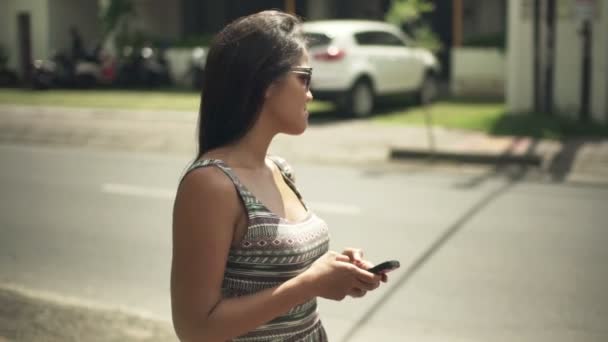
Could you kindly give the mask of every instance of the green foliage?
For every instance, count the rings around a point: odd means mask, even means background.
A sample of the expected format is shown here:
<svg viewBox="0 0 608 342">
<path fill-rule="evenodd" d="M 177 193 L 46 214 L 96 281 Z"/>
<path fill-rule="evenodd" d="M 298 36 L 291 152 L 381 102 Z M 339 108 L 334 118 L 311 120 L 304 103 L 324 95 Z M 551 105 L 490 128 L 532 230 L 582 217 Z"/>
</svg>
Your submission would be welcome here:
<svg viewBox="0 0 608 342">
<path fill-rule="evenodd" d="M 429 0 L 392 0 L 391 6 L 385 17 L 386 21 L 400 27 L 407 26 L 411 28 L 409 33 L 412 34 L 414 39 L 418 45 L 426 48 L 434 52 L 440 51 L 442 47 L 441 42 L 436 33 L 431 28 L 429 23 L 425 20 L 423 16 L 434 11 L 435 7 L 433 3 Z"/>
<path fill-rule="evenodd" d="M 113 39 L 113 42 L 118 50 L 121 52 L 124 46 L 132 44 L 133 37 L 131 35 L 129 27 L 129 23 L 136 15 L 135 5 L 134 5 L 133 0 L 108 0 L 107 5 L 102 11 L 100 15 L 102 29 L 104 36 L 104 40 L 109 39 Z"/>
<path fill-rule="evenodd" d="M 119 28 L 119 24 L 127 25 L 126 19 L 129 17 L 134 17 L 136 14 L 135 7 L 132 0 L 109 0 L 107 7 L 102 11 L 101 16 L 102 28 L 105 35 L 109 34 L 115 30 Z"/>
<path fill-rule="evenodd" d="M 419 20 L 423 14 L 434 12 L 434 4 L 429 0 L 392 0 L 391 6 L 385 17 L 385 20 L 399 26 L 402 24 Z"/>
</svg>

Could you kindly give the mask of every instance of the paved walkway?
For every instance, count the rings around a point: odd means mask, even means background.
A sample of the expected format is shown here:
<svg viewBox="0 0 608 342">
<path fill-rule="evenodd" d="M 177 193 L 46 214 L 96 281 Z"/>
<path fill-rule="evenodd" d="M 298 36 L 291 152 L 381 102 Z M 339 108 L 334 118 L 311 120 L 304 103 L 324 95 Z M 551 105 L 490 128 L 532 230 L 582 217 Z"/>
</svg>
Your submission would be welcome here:
<svg viewBox="0 0 608 342">
<path fill-rule="evenodd" d="M 427 160 L 429 151 L 432 145 L 436 160 L 463 163 L 478 163 L 494 165 L 498 163 L 513 163 L 536 166 L 548 177 L 554 180 L 596 183 L 608 183 L 608 139 L 597 140 L 577 139 L 564 142 L 513 137 L 494 137 L 479 133 L 433 128 L 433 144 L 426 128 L 421 126 L 396 126 L 362 120 L 348 120 L 333 118 L 313 118 L 310 127 L 302 136 L 278 136 L 271 147 L 273 153 L 284 155 L 290 159 L 312 162 L 350 164 L 381 163 L 404 159 Z M 70 145 L 141 151 L 194 155 L 196 148 L 196 128 L 197 114 L 183 111 L 142 111 L 78 108 L 11 106 L 0 104 L 0 142 Z"/>
</svg>

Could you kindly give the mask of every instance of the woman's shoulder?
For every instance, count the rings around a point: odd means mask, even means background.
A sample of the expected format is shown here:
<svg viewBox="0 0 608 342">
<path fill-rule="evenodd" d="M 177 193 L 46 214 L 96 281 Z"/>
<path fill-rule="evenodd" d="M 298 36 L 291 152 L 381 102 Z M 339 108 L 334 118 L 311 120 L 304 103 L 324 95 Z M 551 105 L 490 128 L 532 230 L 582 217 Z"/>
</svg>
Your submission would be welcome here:
<svg viewBox="0 0 608 342">
<path fill-rule="evenodd" d="M 214 167 L 215 163 L 201 163 L 195 162 L 188 169 L 181 179 L 177 192 L 177 198 L 181 197 L 197 201 L 202 201 L 221 202 L 225 201 L 236 202 L 235 197 L 236 190 L 233 182 L 220 167 Z"/>
</svg>

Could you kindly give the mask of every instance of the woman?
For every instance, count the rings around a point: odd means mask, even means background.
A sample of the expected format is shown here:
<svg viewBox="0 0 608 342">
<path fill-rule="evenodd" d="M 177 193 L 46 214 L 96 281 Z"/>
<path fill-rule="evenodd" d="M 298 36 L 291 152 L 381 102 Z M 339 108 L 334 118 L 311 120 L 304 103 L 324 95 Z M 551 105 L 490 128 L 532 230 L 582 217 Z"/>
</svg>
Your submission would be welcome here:
<svg viewBox="0 0 608 342">
<path fill-rule="evenodd" d="M 273 136 L 279 133 L 298 135 L 307 128 L 308 113 L 305 106 L 313 99 L 309 87 L 312 70 L 308 65 L 308 57 L 299 20 L 294 16 L 276 11 L 264 11 L 235 21 L 222 30 L 215 38 L 208 53 L 199 122 L 199 154 L 179 185 L 175 201 L 173 223 L 173 254 L 171 280 L 171 292 L 174 328 L 181 341 L 249 341 L 285 340 L 327 341 L 326 335 L 316 310 L 316 296 L 340 301 L 347 295 L 360 298 L 368 291 L 377 288 L 383 277 L 366 271 L 371 265 L 363 259 L 360 250 L 348 249 L 341 254 L 327 251 L 329 239 L 326 224 L 306 207 L 296 187 L 292 169 L 283 159 L 266 155 Z"/>
</svg>

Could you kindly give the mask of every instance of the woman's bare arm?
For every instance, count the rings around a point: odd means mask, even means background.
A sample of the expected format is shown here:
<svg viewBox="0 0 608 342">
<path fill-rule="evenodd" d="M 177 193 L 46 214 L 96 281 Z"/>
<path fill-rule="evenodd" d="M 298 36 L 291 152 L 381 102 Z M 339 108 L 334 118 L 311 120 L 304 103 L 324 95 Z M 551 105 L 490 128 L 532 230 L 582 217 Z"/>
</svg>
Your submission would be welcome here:
<svg viewBox="0 0 608 342">
<path fill-rule="evenodd" d="M 378 286 L 379 278 L 351 264 L 347 256 L 329 253 L 316 262 L 305 272 L 276 287 L 247 296 L 227 299 L 222 298 L 221 285 L 238 215 L 243 209 L 232 182 L 216 168 L 203 168 L 191 172 L 183 181 L 178 190 L 175 202 L 173 222 L 173 254 L 171 278 L 171 290 L 173 321 L 176 332 L 182 341 L 224 341 L 246 333 L 285 313 L 295 306 L 317 296 L 341 300 L 354 287 L 372 289 Z"/>
</svg>

